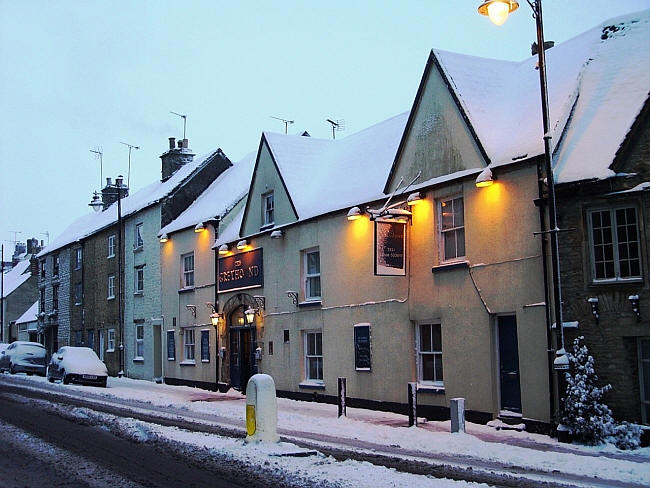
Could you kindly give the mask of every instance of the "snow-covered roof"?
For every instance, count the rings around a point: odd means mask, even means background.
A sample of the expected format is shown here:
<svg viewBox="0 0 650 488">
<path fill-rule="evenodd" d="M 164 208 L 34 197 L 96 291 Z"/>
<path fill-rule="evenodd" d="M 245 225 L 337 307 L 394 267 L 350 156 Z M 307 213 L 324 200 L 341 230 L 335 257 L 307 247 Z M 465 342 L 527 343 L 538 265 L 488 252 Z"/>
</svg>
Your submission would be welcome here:
<svg viewBox="0 0 650 488">
<path fill-rule="evenodd" d="M 126 217 L 156 203 L 169 194 L 180 185 L 200 167 L 211 160 L 220 150 L 216 150 L 181 166 L 170 178 L 164 181 L 156 181 L 123 199 L 121 203 L 122 209 L 122 216 Z M 38 254 L 39 257 L 50 253 L 71 243 L 86 237 L 117 222 L 117 202 L 105 210 L 98 212 L 91 212 L 78 218 Z"/>
<path fill-rule="evenodd" d="M 650 83 L 650 10 L 606 21 L 601 25 L 546 51 L 549 109 L 552 144 L 555 148 L 554 171 L 556 181 L 562 183 L 587 179 L 612 177 L 614 173 L 609 169 L 620 147 L 648 97 Z M 434 54 L 494 167 L 519 159 L 544 154 L 537 55 L 521 62 L 499 61 L 434 50 Z"/>
<path fill-rule="evenodd" d="M 212 247 L 214 249 L 218 248 L 222 244 L 233 242 L 239 239 L 239 232 L 245 211 L 245 208 L 242 208 L 228 225 L 224 228 L 219 228 L 219 237 L 215 241 Z"/>
<path fill-rule="evenodd" d="M 38 307 L 39 305 L 37 300 L 33 305 L 30 306 L 28 310 L 27 310 L 16 320 L 16 324 L 20 324 L 25 323 L 34 322 L 38 320 L 37 313 L 38 315 Z"/>
<path fill-rule="evenodd" d="M 380 194 L 395 156 L 408 116 L 408 111 L 342 139 L 330 140 L 265 132 L 264 136 L 272 153 L 297 212 L 299 221 L 374 199 Z"/>
<path fill-rule="evenodd" d="M 3 298 L 6 298 L 31 277 L 30 264 L 29 260 L 19 262 L 10 270 L 3 273 Z"/>
<path fill-rule="evenodd" d="M 222 216 L 246 195 L 249 185 L 255 161 L 256 153 L 252 152 L 224 171 L 191 205 L 174 220 L 160 230 L 159 236 L 165 233 L 171 233 L 189 227 L 194 227 L 198 222 L 203 222 L 216 216 Z"/>
</svg>

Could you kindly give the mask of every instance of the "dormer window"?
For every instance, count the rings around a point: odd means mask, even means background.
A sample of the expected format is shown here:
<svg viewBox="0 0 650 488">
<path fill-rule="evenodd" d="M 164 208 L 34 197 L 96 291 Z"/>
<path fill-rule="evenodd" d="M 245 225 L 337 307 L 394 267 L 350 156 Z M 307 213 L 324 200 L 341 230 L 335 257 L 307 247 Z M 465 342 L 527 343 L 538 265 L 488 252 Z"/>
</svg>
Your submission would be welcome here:
<svg viewBox="0 0 650 488">
<path fill-rule="evenodd" d="M 273 191 L 269 191 L 262 195 L 262 227 L 273 225 L 274 223 L 274 195 Z"/>
</svg>

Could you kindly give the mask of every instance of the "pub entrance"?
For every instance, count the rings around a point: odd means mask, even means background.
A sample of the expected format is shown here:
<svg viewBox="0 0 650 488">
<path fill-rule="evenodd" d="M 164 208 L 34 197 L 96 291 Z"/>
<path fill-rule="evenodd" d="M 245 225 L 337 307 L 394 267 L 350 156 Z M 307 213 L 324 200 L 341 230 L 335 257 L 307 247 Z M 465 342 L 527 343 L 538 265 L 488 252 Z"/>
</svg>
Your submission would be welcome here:
<svg viewBox="0 0 650 488">
<path fill-rule="evenodd" d="M 255 324 L 248 324 L 244 312 L 251 307 L 247 298 L 254 302 L 251 297 L 245 294 L 239 294 L 236 298 L 236 303 L 231 302 L 224 307 L 226 310 L 230 309 L 226 316 L 228 330 L 228 334 L 230 381 L 231 387 L 240 391 L 245 394 L 246 386 L 248 381 L 251 376 L 257 373 L 257 366 L 255 358 L 255 350 L 257 346 L 257 330 Z"/>
</svg>

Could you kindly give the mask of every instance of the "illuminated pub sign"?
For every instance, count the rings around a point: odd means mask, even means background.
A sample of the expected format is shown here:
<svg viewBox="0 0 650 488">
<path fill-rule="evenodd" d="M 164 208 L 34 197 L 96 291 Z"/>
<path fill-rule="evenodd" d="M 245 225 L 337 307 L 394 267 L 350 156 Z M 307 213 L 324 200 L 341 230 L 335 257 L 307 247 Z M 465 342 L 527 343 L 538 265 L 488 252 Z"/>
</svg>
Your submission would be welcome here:
<svg viewBox="0 0 650 488">
<path fill-rule="evenodd" d="M 375 275 L 405 275 L 405 261 L 406 227 L 405 223 L 394 221 L 375 221 Z"/>
<path fill-rule="evenodd" d="M 251 288 L 263 286 L 263 257 L 262 248 L 257 249 L 225 257 L 218 258 L 218 291 L 221 292 Z"/>
</svg>

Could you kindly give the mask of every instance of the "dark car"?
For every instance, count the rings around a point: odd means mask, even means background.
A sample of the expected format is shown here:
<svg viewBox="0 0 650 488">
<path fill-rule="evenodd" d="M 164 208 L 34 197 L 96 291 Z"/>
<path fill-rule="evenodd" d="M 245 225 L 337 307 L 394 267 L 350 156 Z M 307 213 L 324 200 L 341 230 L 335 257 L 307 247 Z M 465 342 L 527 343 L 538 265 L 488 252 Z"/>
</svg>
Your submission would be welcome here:
<svg viewBox="0 0 650 488">
<path fill-rule="evenodd" d="M 97 356 L 93 350 L 87 347 L 81 347 L 63 346 L 52 356 L 47 369 L 47 378 L 49 382 L 53 382 L 57 379 L 61 380 L 63 384 L 74 383 L 101 386 L 106 388 L 108 372 L 106 366 Z"/>
<path fill-rule="evenodd" d="M 8 371 L 12 374 L 20 372 L 24 372 L 28 374 L 37 374 L 43 376 L 46 374 L 46 351 L 43 345 L 35 342 L 21 341 L 13 341 L 5 350 L 0 352 L 0 372 Z"/>
</svg>

